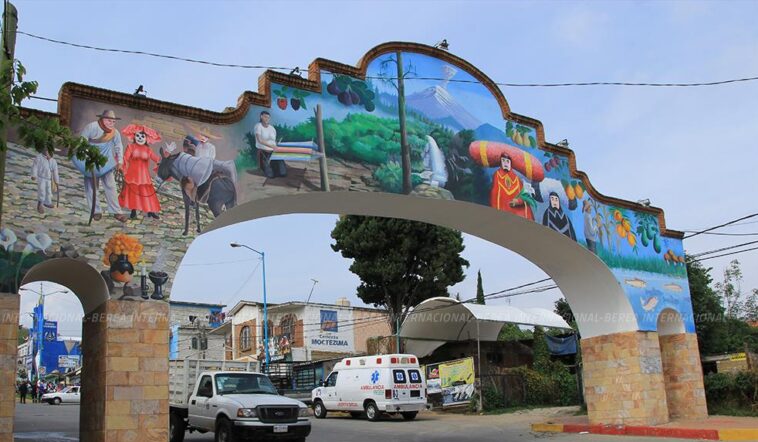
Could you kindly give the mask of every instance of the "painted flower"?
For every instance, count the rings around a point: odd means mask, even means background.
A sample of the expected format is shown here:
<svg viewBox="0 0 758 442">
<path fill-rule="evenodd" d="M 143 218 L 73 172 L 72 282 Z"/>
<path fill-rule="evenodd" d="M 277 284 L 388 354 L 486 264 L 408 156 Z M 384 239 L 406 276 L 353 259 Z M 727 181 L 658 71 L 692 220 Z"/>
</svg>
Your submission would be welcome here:
<svg viewBox="0 0 758 442">
<path fill-rule="evenodd" d="M 24 251 L 26 253 L 28 248 L 32 252 L 41 251 L 46 254 L 46 250 L 51 246 L 53 242 L 49 235 L 45 233 L 34 233 L 28 235 L 26 239 L 28 244 Z"/>
<path fill-rule="evenodd" d="M 17 235 L 9 228 L 5 227 L 0 230 L 0 247 L 7 251 L 11 251 L 17 240 Z"/>
</svg>

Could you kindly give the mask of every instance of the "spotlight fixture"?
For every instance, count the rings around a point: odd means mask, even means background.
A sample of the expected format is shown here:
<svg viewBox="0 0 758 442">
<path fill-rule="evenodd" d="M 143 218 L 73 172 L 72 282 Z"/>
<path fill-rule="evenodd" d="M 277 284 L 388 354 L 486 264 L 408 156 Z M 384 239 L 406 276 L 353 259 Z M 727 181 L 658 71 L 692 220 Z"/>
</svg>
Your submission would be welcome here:
<svg viewBox="0 0 758 442">
<path fill-rule="evenodd" d="M 559 146 L 567 148 L 569 147 L 569 143 L 567 139 L 564 139 L 560 141 L 556 144 Z"/>
<path fill-rule="evenodd" d="M 289 75 L 301 76 L 301 72 L 299 68 L 300 67 L 296 67 L 290 71 Z"/>
<path fill-rule="evenodd" d="M 446 51 L 449 49 L 449 45 L 446 39 L 441 40 L 441 41 L 434 45 L 435 48 L 441 49 Z"/>
<path fill-rule="evenodd" d="M 138 96 L 146 97 L 146 89 L 145 91 L 143 85 L 139 85 L 137 89 L 134 91 L 133 95 Z"/>
<path fill-rule="evenodd" d="M 652 204 L 651 203 L 649 199 L 640 199 L 642 200 L 638 200 L 637 203 L 646 207 L 648 207 Z"/>
</svg>

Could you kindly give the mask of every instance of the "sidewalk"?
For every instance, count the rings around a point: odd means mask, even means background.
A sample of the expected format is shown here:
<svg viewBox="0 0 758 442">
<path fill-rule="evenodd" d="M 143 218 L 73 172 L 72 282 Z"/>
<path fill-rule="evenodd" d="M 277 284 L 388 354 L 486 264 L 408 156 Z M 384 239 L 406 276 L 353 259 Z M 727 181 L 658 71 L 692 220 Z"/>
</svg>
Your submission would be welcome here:
<svg viewBox="0 0 758 442">
<path fill-rule="evenodd" d="M 560 417 L 548 420 L 542 423 L 533 423 L 531 427 L 533 432 L 574 433 L 585 433 L 611 435 L 624 435 L 686 438 L 693 439 L 751 441 L 758 441 L 758 417 L 710 416 L 705 419 L 679 419 L 663 425 L 655 426 L 625 426 L 603 425 L 590 425 L 587 416 L 572 416 L 570 417 Z"/>
</svg>

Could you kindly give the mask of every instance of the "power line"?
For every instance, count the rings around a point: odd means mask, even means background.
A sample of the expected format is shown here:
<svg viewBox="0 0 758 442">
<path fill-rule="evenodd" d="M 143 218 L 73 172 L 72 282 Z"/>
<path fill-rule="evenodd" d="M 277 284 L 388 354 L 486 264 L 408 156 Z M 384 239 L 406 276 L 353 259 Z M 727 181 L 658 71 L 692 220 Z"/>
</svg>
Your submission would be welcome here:
<svg viewBox="0 0 758 442">
<path fill-rule="evenodd" d="M 758 216 L 758 213 L 754 213 L 728 222 L 716 226 L 704 229 L 693 233 L 689 235 L 684 235 L 683 239 L 691 238 L 692 237 L 712 231 L 723 227 L 737 223 L 744 220 Z"/>
<path fill-rule="evenodd" d="M 703 234 L 709 235 L 722 236 L 758 236 L 758 232 L 748 233 L 731 233 L 711 232 L 704 232 Z M 696 231 L 688 230 L 684 230 L 685 233 L 696 233 Z"/>
<path fill-rule="evenodd" d="M 725 247 L 695 254 L 689 256 L 696 258 L 707 255 L 737 248 L 742 247 L 749 245 L 757 244 L 758 240 L 752 241 L 739 244 Z"/>
<path fill-rule="evenodd" d="M 692 261 L 701 261 L 722 257 L 734 255 L 750 251 L 758 250 L 758 247 L 754 247 L 752 248 L 746 249 L 719 255 L 705 257 L 705 258 L 695 259 Z"/>
<path fill-rule="evenodd" d="M 112 48 L 106 48 L 54 39 L 18 30 L 18 34 L 57 44 L 79 48 L 105 52 L 120 53 L 135 55 L 140 55 L 219 67 L 233 68 L 252 69 L 293 70 L 293 67 L 254 65 L 215 62 L 171 55 L 161 54 L 137 50 L 128 50 Z M 754 81 L 758 80 L 758 76 L 754 76 L 706 82 L 688 82 L 684 83 L 668 82 L 617 82 L 603 81 L 581 82 L 543 83 L 522 83 L 494 82 L 495 85 L 509 87 L 558 87 L 581 86 L 625 86 L 648 87 L 689 87 L 712 86 Z M 416 77 L 406 77 L 405 80 L 421 80 L 446 81 L 456 83 L 482 83 L 478 80 L 448 79 L 436 77 Z M 368 79 L 394 79 L 390 77 L 367 76 Z M 302 72 L 308 72 L 308 69 L 298 69 Z"/>
</svg>

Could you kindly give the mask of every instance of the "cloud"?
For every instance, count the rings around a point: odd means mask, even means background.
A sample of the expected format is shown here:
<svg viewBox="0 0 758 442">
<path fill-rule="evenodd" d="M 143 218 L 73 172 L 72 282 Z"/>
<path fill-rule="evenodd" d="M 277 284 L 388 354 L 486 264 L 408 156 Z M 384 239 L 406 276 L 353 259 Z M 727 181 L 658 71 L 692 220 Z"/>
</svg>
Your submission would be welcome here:
<svg viewBox="0 0 758 442">
<path fill-rule="evenodd" d="M 608 20 L 607 14 L 597 11 L 585 9 L 574 9 L 558 17 L 555 24 L 555 28 L 560 38 L 566 43 L 572 46 L 583 47 L 594 46 L 597 42 L 601 41 L 601 36 Z"/>
</svg>

